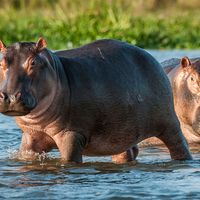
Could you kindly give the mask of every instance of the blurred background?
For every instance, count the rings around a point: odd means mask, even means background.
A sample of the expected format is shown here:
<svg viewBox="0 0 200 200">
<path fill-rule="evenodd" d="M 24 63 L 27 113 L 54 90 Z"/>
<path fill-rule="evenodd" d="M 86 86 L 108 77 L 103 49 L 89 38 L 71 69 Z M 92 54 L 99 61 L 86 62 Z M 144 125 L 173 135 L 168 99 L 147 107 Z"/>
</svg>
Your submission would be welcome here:
<svg viewBox="0 0 200 200">
<path fill-rule="evenodd" d="M 0 0 L 0 38 L 7 44 L 19 41 L 37 41 L 39 36 L 45 36 L 51 49 L 60 49 L 76 47 L 94 40 L 105 38 L 113 38 L 129 42 L 140 47 L 148 49 L 200 49 L 200 0 L 108 0 Z"/>
</svg>

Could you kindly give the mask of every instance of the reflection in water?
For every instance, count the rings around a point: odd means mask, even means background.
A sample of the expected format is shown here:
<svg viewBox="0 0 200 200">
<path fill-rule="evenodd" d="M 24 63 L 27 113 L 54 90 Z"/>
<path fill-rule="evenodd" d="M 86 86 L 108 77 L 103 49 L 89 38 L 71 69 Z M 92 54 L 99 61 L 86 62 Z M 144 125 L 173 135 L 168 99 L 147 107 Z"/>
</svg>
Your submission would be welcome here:
<svg viewBox="0 0 200 200">
<path fill-rule="evenodd" d="M 96 198 L 105 199 L 126 198 L 128 197 L 152 199 L 160 199 L 164 198 L 183 199 L 188 196 L 193 199 L 200 197 L 199 191 L 200 169 L 200 152 L 198 147 L 194 146 L 192 150 L 194 153 L 195 160 L 191 161 L 170 161 L 168 153 L 165 148 L 145 148 L 140 151 L 140 155 L 137 161 L 126 164 L 116 164 L 109 162 L 108 158 L 85 158 L 86 162 L 82 164 L 63 164 L 58 158 L 46 156 L 46 159 L 33 161 L 19 161 L 6 158 L 0 160 L 0 190 L 2 189 L 1 197 L 6 197 L 11 190 L 14 195 L 23 199 L 31 197 L 27 194 L 27 190 L 33 194 L 35 199 L 40 199 L 43 195 L 43 199 L 47 199 L 51 198 L 55 195 L 62 199 L 62 198 L 73 199 L 91 199 Z M 17 192 L 21 190 L 21 194 Z M 14 196 L 9 193 L 10 196 Z"/>
<path fill-rule="evenodd" d="M 84 157 L 85 164 L 63 164 L 59 158 L 59 153 L 56 151 L 38 157 L 37 161 L 25 160 L 19 160 L 17 150 L 20 144 L 21 136 L 20 130 L 16 125 L 13 118 L 0 115 L 0 120 L 0 199 L 32 199 L 36 200 L 49 199 L 121 199 L 180 199 L 200 199 L 200 149 L 198 144 L 191 147 L 194 160 L 185 162 L 175 161 L 171 161 L 169 155 L 168 150 L 164 147 L 158 148 L 152 147 L 141 149 L 137 161 L 127 164 L 122 164 L 118 165 L 110 162 L 110 157 Z M 198 57 L 200 52 L 170 52 L 163 52 L 151 51 L 161 61 L 166 58 L 175 57 L 181 57 L 186 55 L 194 57 Z"/>
</svg>

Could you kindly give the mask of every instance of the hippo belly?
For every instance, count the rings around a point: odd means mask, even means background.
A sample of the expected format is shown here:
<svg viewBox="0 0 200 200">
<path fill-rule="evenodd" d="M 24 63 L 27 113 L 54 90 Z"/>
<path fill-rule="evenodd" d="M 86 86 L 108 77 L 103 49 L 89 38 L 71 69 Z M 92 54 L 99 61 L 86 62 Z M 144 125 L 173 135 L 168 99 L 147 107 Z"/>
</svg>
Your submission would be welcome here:
<svg viewBox="0 0 200 200">
<path fill-rule="evenodd" d="M 92 156 L 102 156 L 115 155 L 125 151 L 128 149 L 132 148 L 134 146 L 138 143 L 137 137 L 132 133 L 123 133 L 125 132 L 121 133 L 120 132 L 121 136 L 109 138 L 99 137 L 91 137 L 90 143 L 89 143 L 83 151 L 83 155 Z"/>
</svg>

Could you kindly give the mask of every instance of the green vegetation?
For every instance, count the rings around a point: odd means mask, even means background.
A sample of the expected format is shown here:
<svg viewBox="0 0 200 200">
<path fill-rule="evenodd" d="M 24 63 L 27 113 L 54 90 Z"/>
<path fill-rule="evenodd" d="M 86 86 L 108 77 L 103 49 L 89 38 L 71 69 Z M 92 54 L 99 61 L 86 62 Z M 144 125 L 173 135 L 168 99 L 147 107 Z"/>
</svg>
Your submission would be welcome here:
<svg viewBox="0 0 200 200">
<path fill-rule="evenodd" d="M 190 3 L 184 3 L 187 1 L 177 0 L 105 0 L 42 0 L 0 0 L 0 38 L 7 44 L 19 41 L 36 41 L 40 35 L 46 38 L 51 49 L 59 49 L 75 47 L 97 39 L 106 38 L 113 38 L 129 42 L 143 48 L 158 49 L 182 48 L 193 49 L 200 48 L 200 20 L 199 9 L 200 3 L 196 0 L 190 0 Z"/>
</svg>

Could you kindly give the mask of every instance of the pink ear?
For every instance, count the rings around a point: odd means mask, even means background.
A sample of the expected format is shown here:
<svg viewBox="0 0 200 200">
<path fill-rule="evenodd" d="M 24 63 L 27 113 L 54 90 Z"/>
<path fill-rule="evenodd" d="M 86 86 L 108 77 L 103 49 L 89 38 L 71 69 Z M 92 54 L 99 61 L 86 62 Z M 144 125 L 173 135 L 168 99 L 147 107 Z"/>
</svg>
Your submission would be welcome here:
<svg viewBox="0 0 200 200">
<path fill-rule="evenodd" d="M 187 67 L 191 65 L 191 62 L 189 58 L 187 57 L 183 57 L 181 60 L 181 65 L 183 68 Z"/>
<path fill-rule="evenodd" d="M 5 44 L 0 40 L 0 52 L 3 52 L 1 53 L 5 52 L 6 48 Z"/>
<path fill-rule="evenodd" d="M 47 47 L 47 43 L 45 39 L 41 37 L 41 39 L 40 37 L 36 44 L 36 50 L 40 52 L 41 51 L 45 48 Z"/>
</svg>

